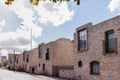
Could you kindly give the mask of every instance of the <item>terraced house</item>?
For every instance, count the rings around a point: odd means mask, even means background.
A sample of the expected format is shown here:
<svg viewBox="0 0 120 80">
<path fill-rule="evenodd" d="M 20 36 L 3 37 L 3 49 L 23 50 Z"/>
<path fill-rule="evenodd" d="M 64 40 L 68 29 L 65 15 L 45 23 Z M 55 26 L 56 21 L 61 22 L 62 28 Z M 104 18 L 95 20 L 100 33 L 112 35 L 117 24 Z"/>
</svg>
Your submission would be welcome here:
<svg viewBox="0 0 120 80">
<path fill-rule="evenodd" d="M 60 76 L 60 69 L 62 68 L 66 68 L 64 69 L 69 68 L 71 68 L 72 66 L 72 69 L 74 64 L 73 61 L 74 63 L 73 58 L 74 58 L 73 55 L 74 57 L 73 42 L 68 39 L 62 38 L 59 39 L 55 41 L 51 42 L 50 42 L 46 44 L 43 43 L 39 45 L 39 51 L 38 55 L 39 61 L 38 67 L 39 65 L 38 70 L 39 72 L 37 73 L 41 74 L 53 76 L 58 76 L 56 77 Z"/>
<path fill-rule="evenodd" d="M 39 61 L 38 56 L 38 48 L 38 47 L 31 50 L 29 50 L 27 54 L 25 60 L 26 58 L 26 61 L 27 65 L 26 63 L 27 68 L 25 70 L 30 73 L 38 74 L 38 59 Z"/>
<path fill-rule="evenodd" d="M 74 64 L 75 74 L 75 79 L 78 80 L 119 80 L 120 78 L 120 16 L 117 16 L 117 17 L 107 20 L 98 24 L 94 25 L 91 23 L 86 24 L 77 28 L 75 33 L 74 34 L 75 58 Z"/>
<path fill-rule="evenodd" d="M 15 55 L 13 54 L 8 54 L 8 61 L 9 59 L 8 64 L 8 69 L 13 70 L 15 69 Z"/>
<path fill-rule="evenodd" d="M 8 54 L 8 61 L 9 59 L 8 64 L 8 68 L 9 70 L 13 70 L 24 71 L 23 67 L 24 69 L 23 64 L 23 60 L 21 59 L 23 56 L 23 54 L 19 54 L 11 53 L 12 54 Z"/>
<path fill-rule="evenodd" d="M 46 43 L 41 43 L 39 46 L 39 47 L 33 49 L 28 51 L 24 51 L 23 53 L 19 54 L 9 54 L 9 64 L 8 66 L 14 70 L 23 71 L 30 73 L 39 74 L 47 75 L 52 76 L 60 76 L 60 70 L 64 68 L 65 69 L 71 69 L 71 68 L 73 69 L 74 62 L 73 58 L 74 54 L 73 42 L 71 40 L 63 38 L 59 38 L 61 39 L 44 44 Z M 14 63 L 11 63 L 11 59 L 12 61 Z"/>
</svg>

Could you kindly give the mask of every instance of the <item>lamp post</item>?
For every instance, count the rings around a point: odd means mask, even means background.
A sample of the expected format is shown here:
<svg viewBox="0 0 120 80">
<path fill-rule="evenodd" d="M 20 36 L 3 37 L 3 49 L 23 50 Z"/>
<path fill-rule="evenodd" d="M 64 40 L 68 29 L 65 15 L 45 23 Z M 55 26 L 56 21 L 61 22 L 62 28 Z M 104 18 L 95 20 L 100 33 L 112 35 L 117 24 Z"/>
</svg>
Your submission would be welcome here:
<svg viewBox="0 0 120 80">
<path fill-rule="evenodd" d="M 31 37 L 30 38 L 31 42 L 30 43 L 30 49 L 32 49 L 32 28 L 31 26 L 30 30 Z M 29 25 L 22 24 L 20 25 L 24 26 L 28 26 Z M 30 27 L 30 26 L 29 26 L 29 27 Z"/>
<path fill-rule="evenodd" d="M 14 51 L 14 72 L 15 70 L 15 66 L 16 58 L 15 49 Z"/>
</svg>

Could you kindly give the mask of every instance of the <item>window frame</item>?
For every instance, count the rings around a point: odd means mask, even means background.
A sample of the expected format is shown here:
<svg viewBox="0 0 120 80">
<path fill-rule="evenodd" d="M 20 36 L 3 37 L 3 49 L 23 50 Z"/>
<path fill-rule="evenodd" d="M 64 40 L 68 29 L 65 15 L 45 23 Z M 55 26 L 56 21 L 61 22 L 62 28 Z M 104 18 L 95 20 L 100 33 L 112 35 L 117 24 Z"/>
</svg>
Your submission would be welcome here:
<svg viewBox="0 0 120 80">
<path fill-rule="evenodd" d="M 90 74 L 93 75 L 100 75 L 100 68 L 100 62 L 96 61 L 92 61 L 90 64 Z M 95 67 L 96 65 L 99 66 L 99 67 L 97 67 L 99 69 L 97 73 L 96 67 Z M 96 70 L 95 72 L 94 70 L 95 70 Z M 95 69 L 94 69 L 94 68 L 95 68 Z"/>
<path fill-rule="evenodd" d="M 41 52 L 42 48 L 41 50 L 41 45 L 39 45 L 38 50 L 38 57 L 41 58 L 42 58 L 42 50 Z"/>
<path fill-rule="evenodd" d="M 78 48 L 77 46 L 78 50 L 79 51 L 86 51 L 88 48 L 88 32 L 87 28 L 83 28 L 85 29 L 82 29 L 78 31 L 77 30 L 78 38 Z M 81 31 L 81 34 L 83 30 L 84 36 L 84 40 L 86 37 L 86 41 L 81 43 L 80 42 L 80 35 L 82 37 L 80 33 Z M 84 45 L 84 49 L 82 49 L 81 50 L 80 45 Z M 86 46 L 86 47 L 85 48 L 85 46 Z"/>
<path fill-rule="evenodd" d="M 115 52 L 115 48 L 116 48 L 115 45 L 115 39 L 114 30 L 108 30 L 110 31 L 106 31 L 105 34 L 105 48 L 106 46 L 105 51 L 107 53 L 111 53 Z M 108 45 L 110 45 L 109 40 L 110 40 L 108 36 L 111 34 L 113 33 L 114 36 L 111 40 L 113 39 L 114 43 L 114 45 L 111 46 L 114 48 L 114 50 L 112 51 L 109 50 L 110 46 Z"/>
</svg>

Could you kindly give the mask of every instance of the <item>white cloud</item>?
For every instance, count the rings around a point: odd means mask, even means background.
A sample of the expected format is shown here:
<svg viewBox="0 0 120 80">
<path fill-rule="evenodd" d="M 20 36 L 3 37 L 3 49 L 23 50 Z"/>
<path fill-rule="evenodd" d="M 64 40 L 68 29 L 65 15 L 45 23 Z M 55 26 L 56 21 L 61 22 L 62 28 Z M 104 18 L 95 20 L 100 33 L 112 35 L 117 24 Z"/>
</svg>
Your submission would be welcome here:
<svg viewBox="0 0 120 80">
<path fill-rule="evenodd" d="M 72 10 L 70 11 L 68 7 L 67 3 L 63 2 L 65 3 L 57 3 L 55 4 L 48 1 L 49 2 L 40 2 L 39 6 L 35 7 L 29 4 L 29 0 L 15 0 L 13 4 L 9 6 L 6 6 L 4 3 L 5 0 L 0 0 L 0 6 L 5 7 L 9 10 L 11 10 L 8 12 L 14 12 L 17 16 L 20 20 L 21 18 L 21 24 L 25 24 L 25 26 L 20 26 L 18 25 L 18 27 L 15 32 L 0 32 L 0 48 L 4 48 L 8 50 L 14 50 L 14 49 L 18 51 L 25 50 L 25 49 L 29 49 L 30 47 L 30 28 L 32 28 L 32 37 L 36 38 L 40 37 L 42 32 L 42 28 L 39 26 L 37 25 L 40 23 L 44 24 L 51 23 L 55 26 L 59 26 L 70 20 L 72 20 L 73 14 L 74 16 L 74 11 Z M 6 19 L 0 22 L 0 26 L 5 26 L 5 23 L 7 23 L 7 21 Z M 37 43 L 36 42 L 33 38 L 32 44 L 33 42 L 33 47 L 35 47 Z M 17 24 L 19 23 L 15 23 Z"/>
<path fill-rule="evenodd" d="M 5 25 L 5 20 L 1 20 L 3 21 L 0 21 L 0 33 L 2 31 L 2 27 L 6 26 Z"/>
<path fill-rule="evenodd" d="M 23 22 L 21 23 L 28 24 L 33 23 L 34 25 L 33 21 L 37 22 L 37 23 L 39 22 L 44 24 L 51 23 L 55 26 L 59 26 L 63 24 L 68 21 L 72 20 L 72 18 L 74 15 L 74 11 L 72 10 L 70 11 L 67 3 L 65 2 L 59 3 L 61 2 L 55 3 L 50 2 L 52 1 L 45 1 L 47 2 L 41 1 L 40 1 L 39 5 L 36 7 L 32 7 L 34 6 L 30 5 L 29 0 L 15 0 L 12 5 L 8 6 L 9 9 L 15 13 L 18 17 L 19 18 L 23 20 Z M 0 1 L 3 5 L 5 1 L 6 0 L 1 1 L 3 0 Z"/>
<path fill-rule="evenodd" d="M 53 3 L 49 1 L 47 2 L 40 2 L 39 6 L 35 7 L 34 7 L 36 11 L 37 11 L 40 16 L 39 20 L 41 24 L 42 23 L 47 24 L 49 22 L 56 26 L 58 26 L 65 23 L 67 21 L 72 20 L 73 14 L 74 16 L 74 11 L 72 11 L 74 10 L 70 11 L 66 2 L 58 3 Z"/>
<path fill-rule="evenodd" d="M 31 35 L 28 29 L 23 29 L 25 28 L 21 29 L 23 28 L 19 28 L 15 31 L 17 32 L 1 32 L 0 35 L 0 39 L 1 37 L 0 42 L 0 48 L 3 48 L 8 50 L 12 50 L 21 51 L 30 49 L 30 37 Z M 37 44 L 33 38 L 32 45 L 33 43 L 33 47 L 35 47 L 36 43 Z"/>
<path fill-rule="evenodd" d="M 109 10 L 112 12 L 117 11 L 115 10 L 120 10 L 120 0 L 111 0 L 108 6 Z"/>
<path fill-rule="evenodd" d="M 15 0 L 15 2 L 9 7 L 11 11 L 13 11 L 18 17 L 19 18 L 23 20 L 21 23 L 22 24 L 26 25 L 23 27 L 31 29 L 29 28 L 32 27 L 33 32 L 33 36 L 37 38 L 37 37 L 41 36 L 42 28 L 36 25 L 33 21 L 35 21 L 36 17 L 35 18 L 34 10 L 33 10 L 29 7 L 30 8 L 26 7 L 28 3 L 28 0 L 26 3 L 26 0 Z"/>
<path fill-rule="evenodd" d="M 0 21 L 0 26 L 5 26 L 5 20 L 1 20 L 3 21 Z"/>
<path fill-rule="evenodd" d="M 7 56 L 8 55 L 8 51 L 4 49 L 1 49 L 1 56 Z"/>
<path fill-rule="evenodd" d="M 15 32 L 1 32 L 0 35 L 0 47 L 3 48 L 10 50 L 22 51 L 28 49 L 26 50 L 30 49 L 30 42 L 31 34 L 30 30 L 31 30 L 30 28 L 32 27 L 32 37 L 36 38 L 41 36 L 42 28 L 32 21 L 35 21 L 36 17 L 35 18 L 34 9 L 33 11 L 30 7 L 28 8 L 27 4 L 29 3 L 25 0 L 15 0 L 13 4 L 7 7 L 10 11 L 14 12 L 18 17 L 18 18 L 22 20 L 21 24 L 25 24 L 25 26 L 22 26 L 22 25 L 17 28 Z M 33 39 L 32 43 L 33 47 L 34 48 L 37 44 L 35 40 Z"/>
</svg>

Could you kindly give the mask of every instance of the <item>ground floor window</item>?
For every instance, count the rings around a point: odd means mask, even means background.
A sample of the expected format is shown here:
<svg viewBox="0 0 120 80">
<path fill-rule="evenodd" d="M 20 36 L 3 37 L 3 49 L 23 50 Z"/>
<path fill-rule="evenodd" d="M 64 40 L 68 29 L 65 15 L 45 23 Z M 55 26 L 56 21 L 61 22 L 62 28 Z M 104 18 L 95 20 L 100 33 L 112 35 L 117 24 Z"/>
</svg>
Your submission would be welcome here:
<svg viewBox="0 0 120 80">
<path fill-rule="evenodd" d="M 100 74 L 100 63 L 98 61 L 94 61 L 90 63 L 90 73 L 93 74 Z"/>
<path fill-rule="evenodd" d="M 82 67 L 82 61 L 79 61 L 78 63 L 78 67 Z"/>
<path fill-rule="evenodd" d="M 43 64 L 43 71 L 45 71 L 45 64 Z"/>
</svg>

